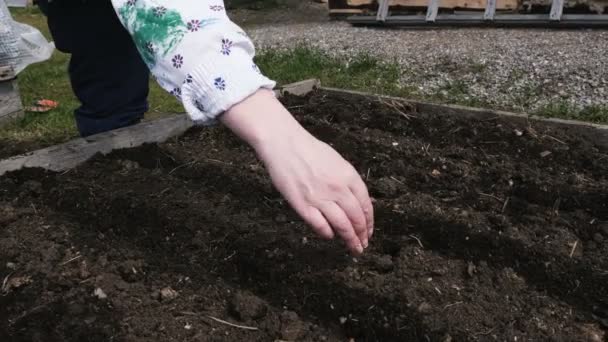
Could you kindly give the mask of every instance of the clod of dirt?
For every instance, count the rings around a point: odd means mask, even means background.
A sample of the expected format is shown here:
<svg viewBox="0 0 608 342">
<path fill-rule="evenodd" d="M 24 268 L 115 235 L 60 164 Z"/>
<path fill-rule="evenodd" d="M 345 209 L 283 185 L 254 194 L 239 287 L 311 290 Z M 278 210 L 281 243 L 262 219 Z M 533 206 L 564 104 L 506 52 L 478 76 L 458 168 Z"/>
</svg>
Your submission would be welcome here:
<svg viewBox="0 0 608 342">
<path fill-rule="evenodd" d="M 374 255 L 371 260 L 372 265 L 372 268 L 378 271 L 383 273 L 387 273 L 393 270 L 394 268 L 394 264 L 391 256 L 390 255 L 386 255 L 378 256 Z"/>
<path fill-rule="evenodd" d="M 600 342 L 605 341 L 606 334 L 605 333 L 598 325 L 594 324 L 585 324 L 580 327 L 582 337 L 584 337 L 583 341 L 596 342 Z"/>
<path fill-rule="evenodd" d="M 280 214 L 275 217 L 275 221 L 278 223 L 285 223 L 287 222 L 287 218 L 284 214 Z"/>
<path fill-rule="evenodd" d="M 603 224 L 601 228 L 600 229 L 603 233 L 606 238 L 608 238 L 608 224 Z"/>
<path fill-rule="evenodd" d="M 399 189 L 397 182 L 388 177 L 384 177 L 379 179 L 375 183 L 374 189 L 377 194 L 383 197 L 393 197 L 398 193 Z"/>
<path fill-rule="evenodd" d="M 6 294 L 12 291 L 20 288 L 30 284 L 33 282 L 31 278 L 32 277 L 27 276 L 17 277 L 13 277 L 7 276 L 4 280 L 1 285 L 2 285 L 0 291 L 4 294 Z"/>
<path fill-rule="evenodd" d="M 427 314 L 431 313 L 432 309 L 432 307 L 429 303 L 425 302 L 424 302 L 420 304 L 417 309 L 419 313 L 423 314 Z"/>
<path fill-rule="evenodd" d="M 125 281 L 130 282 L 135 282 L 141 279 L 143 274 L 142 270 L 143 266 L 141 261 L 128 260 L 118 265 L 118 271 L 121 276 Z"/>
<path fill-rule="evenodd" d="M 162 301 L 167 302 L 173 300 L 178 297 L 178 292 L 174 290 L 170 287 L 163 287 L 158 293 L 158 298 Z"/>
<path fill-rule="evenodd" d="M 230 310 L 237 318 L 243 321 L 249 321 L 265 317 L 268 309 L 266 302 L 253 294 L 243 291 L 237 291 L 232 298 L 230 302 Z"/>
<path fill-rule="evenodd" d="M 34 194 L 40 194 L 42 191 L 42 185 L 40 182 L 32 180 L 28 180 L 30 181 L 26 181 L 23 185 L 23 187 L 29 191 Z"/>
<path fill-rule="evenodd" d="M 1 207 L 0 205 L 0 224 L 4 225 L 9 223 L 12 222 L 17 219 L 18 216 L 16 211 L 10 206 L 6 206 L 2 205 Z"/>
<path fill-rule="evenodd" d="M 593 240 L 599 244 L 600 244 L 604 241 L 604 237 L 598 232 L 593 235 Z"/>
<path fill-rule="evenodd" d="M 79 275 L 80 279 L 86 279 L 90 277 L 90 273 L 88 270 L 86 261 L 84 261 L 80 264 L 79 269 Z"/>
<path fill-rule="evenodd" d="M 281 327 L 281 339 L 289 341 L 294 341 L 300 339 L 305 332 L 306 328 L 306 324 L 300 320 L 299 316 L 295 312 L 291 311 L 285 311 L 280 315 Z"/>
<path fill-rule="evenodd" d="M 467 274 L 471 277 L 473 277 L 476 271 L 476 266 L 471 262 L 469 262 L 467 266 Z"/>
</svg>

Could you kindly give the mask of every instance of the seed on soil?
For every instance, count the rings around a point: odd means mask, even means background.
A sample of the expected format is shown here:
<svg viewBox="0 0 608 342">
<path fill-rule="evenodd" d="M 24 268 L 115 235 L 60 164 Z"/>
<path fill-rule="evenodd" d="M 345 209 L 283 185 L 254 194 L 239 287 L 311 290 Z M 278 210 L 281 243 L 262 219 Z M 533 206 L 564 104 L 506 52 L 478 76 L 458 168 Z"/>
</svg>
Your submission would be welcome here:
<svg viewBox="0 0 608 342">
<path fill-rule="evenodd" d="M 434 177 L 438 177 L 442 174 L 441 173 L 439 170 L 435 169 L 433 171 L 432 169 L 431 175 Z"/>
<path fill-rule="evenodd" d="M 17 267 L 15 263 L 11 262 L 7 262 L 6 265 L 7 268 L 11 270 L 16 270 Z"/>
<path fill-rule="evenodd" d="M 540 153 L 540 157 L 543 158 L 544 158 L 550 155 L 551 154 L 553 153 L 549 151 L 544 151 Z"/>
</svg>

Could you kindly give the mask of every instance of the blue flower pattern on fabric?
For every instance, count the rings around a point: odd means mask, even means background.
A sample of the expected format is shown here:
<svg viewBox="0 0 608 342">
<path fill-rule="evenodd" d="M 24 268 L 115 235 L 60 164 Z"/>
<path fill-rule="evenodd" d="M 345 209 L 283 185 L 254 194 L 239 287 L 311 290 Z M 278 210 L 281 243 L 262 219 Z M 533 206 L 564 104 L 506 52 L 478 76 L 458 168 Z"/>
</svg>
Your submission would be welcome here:
<svg viewBox="0 0 608 342">
<path fill-rule="evenodd" d="M 172 95 L 176 97 L 177 99 L 181 100 L 181 97 L 182 93 L 181 88 L 175 88 L 169 93 Z"/>
<path fill-rule="evenodd" d="M 164 15 L 166 13 L 167 9 L 163 6 L 159 6 L 155 8 L 154 9 L 154 15 L 158 17 L 160 17 Z"/>
<path fill-rule="evenodd" d="M 195 100 L 194 103 L 194 105 L 199 111 L 204 112 L 205 110 L 204 106 L 199 100 Z"/>
<path fill-rule="evenodd" d="M 182 67 L 183 63 L 183 56 L 179 54 L 176 54 L 172 59 L 173 66 L 178 69 Z"/>
<path fill-rule="evenodd" d="M 193 19 L 195 20 L 192 20 L 187 23 L 187 27 L 190 32 L 194 32 L 198 31 L 201 27 L 201 21 L 197 19 Z"/>
<path fill-rule="evenodd" d="M 233 43 L 231 40 L 227 39 L 222 39 L 222 42 L 221 53 L 227 56 L 230 55 Z"/>
<path fill-rule="evenodd" d="M 153 54 L 155 52 L 155 48 L 153 43 L 151 42 L 147 42 L 145 48 L 147 51 Z"/>
<path fill-rule="evenodd" d="M 172 8 L 166 1 L 152 0 L 115 0 L 123 5 L 121 10 L 128 15 L 121 17 L 130 34 L 141 38 L 136 43 L 141 52 L 150 55 L 158 64 L 148 64 L 158 83 L 173 96 L 182 101 L 189 101 L 192 109 L 196 108 L 200 113 L 196 113 L 197 116 L 214 116 L 221 107 L 225 106 L 224 102 L 232 101 L 233 95 L 249 87 L 248 83 L 269 85 L 270 81 L 265 78 L 261 70 L 252 59 L 241 56 L 241 52 L 251 55 L 246 39 L 251 39 L 241 28 L 226 25 L 225 8 L 220 0 L 204 0 L 197 5 L 199 11 L 190 11 L 180 8 Z M 181 34 L 171 46 L 165 44 L 164 36 L 159 36 L 155 27 L 147 27 L 152 24 L 176 28 L 177 33 Z M 202 37 L 208 37 L 200 43 L 211 48 L 202 52 L 208 57 L 202 60 L 189 49 L 199 51 L 196 41 Z M 142 27 L 148 29 L 149 36 L 136 36 L 143 31 Z M 243 83 L 236 82 L 242 73 L 247 78 Z M 203 93 L 210 88 L 216 90 L 213 95 Z M 217 101 L 208 96 L 218 97 Z M 232 73 L 237 73 L 235 81 Z M 152 23 L 146 27 L 145 23 Z"/>
<path fill-rule="evenodd" d="M 219 78 L 215 78 L 214 82 L 214 86 L 219 90 L 224 91 L 226 88 L 226 84 L 225 80 L 221 77 L 217 77 Z"/>
</svg>

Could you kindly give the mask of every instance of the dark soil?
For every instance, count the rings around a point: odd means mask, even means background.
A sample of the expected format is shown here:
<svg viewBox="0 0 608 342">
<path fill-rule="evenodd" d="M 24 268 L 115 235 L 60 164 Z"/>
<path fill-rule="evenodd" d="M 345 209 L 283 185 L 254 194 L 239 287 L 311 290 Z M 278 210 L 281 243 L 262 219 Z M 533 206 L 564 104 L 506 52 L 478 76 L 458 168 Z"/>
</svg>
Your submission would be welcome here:
<svg viewBox="0 0 608 342">
<path fill-rule="evenodd" d="M 167 143 L 113 152 L 62 174 L 29 169 L 0 177 L 0 281 L 4 280 L 0 303 L 0 341 L 350 341 L 605 341 L 608 328 L 608 154 L 566 132 L 535 126 L 518 127 L 498 120 L 473 121 L 420 113 L 408 120 L 391 107 L 368 99 L 318 92 L 306 98 L 289 97 L 283 100 L 309 130 L 335 147 L 362 172 L 375 198 L 377 229 L 367 254 L 356 259 L 348 255 L 340 242 L 317 240 L 274 190 L 255 154 L 221 127 L 194 129 Z M 232 327 L 216 319 L 258 330 Z"/>
</svg>

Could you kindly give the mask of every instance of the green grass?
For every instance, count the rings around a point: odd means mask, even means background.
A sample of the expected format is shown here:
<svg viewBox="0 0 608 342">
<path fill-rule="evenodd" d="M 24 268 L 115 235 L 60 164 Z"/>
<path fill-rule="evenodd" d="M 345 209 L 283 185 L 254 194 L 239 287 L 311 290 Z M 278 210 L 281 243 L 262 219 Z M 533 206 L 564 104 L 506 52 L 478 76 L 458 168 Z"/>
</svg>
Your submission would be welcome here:
<svg viewBox="0 0 608 342">
<path fill-rule="evenodd" d="M 285 84 L 311 78 L 320 79 L 323 85 L 430 101 L 484 107 L 491 106 L 470 95 L 469 85 L 464 82 L 456 81 L 447 84 L 434 94 L 423 96 L 418 93 L 415 86 L 404 86 L 399 83 L 400 76 L 417 71 L 405 69 L 395 62 L 379 60 L 367 55 L 359 55 L 347 60 L 333 57 L 316 49 L 301 46 L 290 50 L 264 50 L 256 57 L 256 61 L 264 73 L 281 84 Z M 0 140 L 34 142 L 41 144 L 57 143 L 77 136 L 72 113 L 79 103 L 72 93 L 67 73 L 68 55 L 56 51 L 51 60 L 30 66 L 20 74 L 18 80 L 23 101 L 26 106 L 41 98 L 56 100 L 60 103 L 58 108 L 47 113 L 26 113 L 25 117 L 0 129 Z M 579 109 L 560 102 L 537 110 L 533 114 L 542 116 L 581 120 L 608 124 L 608 106 L 595 106 Z M 183 112 L 183 108 L 174 98 L 159 87 L 155 82 L 151 81 L 150 110 L 146 115 L 148 119 L 168 113 Z M 35 9 L 21 9 L 12 11 L 16 20 L 35 26 L 50 38 L 44 17 Z M 496 108 L 510 110 L 524 110 L 531 105 L 539 89 L 531 89 L 515 100 L 512 108 Z M 485 65 L 472 63 L 471 68 L 480 73 L 485 72 Z"/>
<path fill-rule="evenodd" d="M 604 124 L 608 123 L 608 106 L 593 105 L 582 108 L 577 108 L 566 102 L 562 101 L 563 102 L 557 102 L 543 107 L 533 112 L 534 115 L 545 117 L 568 119 Z"/>
</svg>

